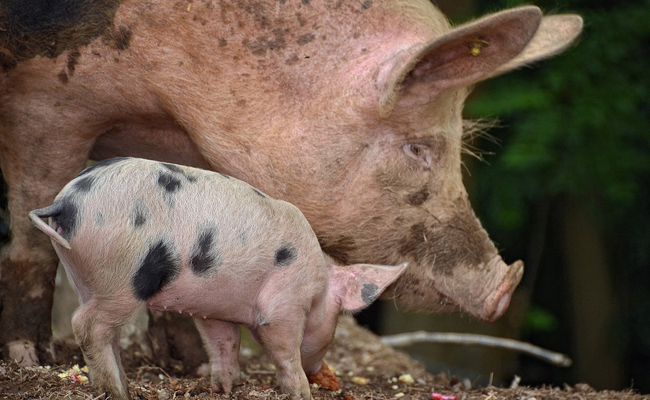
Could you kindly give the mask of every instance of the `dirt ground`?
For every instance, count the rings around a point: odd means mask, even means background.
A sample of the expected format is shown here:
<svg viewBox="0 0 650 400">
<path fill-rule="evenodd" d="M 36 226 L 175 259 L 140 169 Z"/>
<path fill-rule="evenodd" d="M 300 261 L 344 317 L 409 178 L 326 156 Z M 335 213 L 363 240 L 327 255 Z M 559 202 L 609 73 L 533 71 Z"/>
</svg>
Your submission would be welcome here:
<svg viewBox="0 0 650 400">
<path fill-rule="evenodd" d="M 337 331 L 336 338 L 324 361 L 337 373 L 341 389 L 334 391 L 312 385 L 312 394 L 315 399 L 335 399 L 340 400 L 363 399 L 373 400 L 390 399 L 481 400 L 544 400 L 551 399 L 584 400 L 604 399 L 611 400 L 650 400 L 650 395 L 643 395 L 630 391 L 596 391 L 584 384 L 561 388 L 551 387 L 532 388 L 528 387 L 503 388 L 491 387 L 472 387 L 470 381 L 461 377 L 428 374 L 423 367 L 403 353 L 383 345 L 376 336 L 357 325 L 351 317 L 342 317 Z M 160 400 L 185 399 L 284 399 L 288 397 L 279 393 L 275 382 L 274 367 L 266 355 L 244 350 L 240 356 L 243 384 L 236 387 L 230 395 L 219 395 L 212 392 L 207 378 L 177 376 L 127 352 L 122 354 L 129 381 L 129 390 L 133 399 Z M 60 365 L 31 368 L 22 368 L 14 363 L 0 363 L 0 399 L 14 400 L 31 399 L 76 399 L 97 400 L 104 399 L 103 395 L 96 393 L 88 383 L 78 382 L 87 379 L 83 371 L 70 371 L 76 363 L 83 369 L 83 361 L 80 352 L 72 341 L 58 341 L 56 346 L 61 358 L 65 358 Z"/>
</svg>

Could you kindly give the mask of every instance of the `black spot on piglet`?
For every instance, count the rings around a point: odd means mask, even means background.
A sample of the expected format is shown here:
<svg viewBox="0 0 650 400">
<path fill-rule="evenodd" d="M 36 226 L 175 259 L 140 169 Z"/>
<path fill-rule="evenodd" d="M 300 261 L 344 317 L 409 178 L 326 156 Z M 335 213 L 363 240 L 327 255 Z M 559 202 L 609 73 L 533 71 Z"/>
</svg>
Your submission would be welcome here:
<svg viewBox="0 0 650 400">
<path fill-rule="evenodd" d="M 173 172 L 179 173 L 183 173 L 180 167 L 176 165 L 167 163 L 161 163 L 162 166 Z"/>
<path fill-rule="evenodd" d="M 85 193 L 89 192 L 94 183 L 95 179 L 95 178 L 91 176 L 87 176 L 76 180 L 72 187 L 81 193 Z"/>
<path fill-rule="evenodd" d="M 178 261 L 169 245 L 165 244 L 162 239 L 158 241 L 149 248 L 149 249 L 132 279 L 132 283 L 135 297 L 142 301 L 146 301 L 162 289 L 167 284 L 174 280 L 179 272 L 180 266 Z"/>
<path fill-rule="evenodd" d="M 361 292 L 361 296 L 363 301 L 367 305 L 371 304 L 374 301 L 378 294 L 378 289 L 379 289 L 377 285 L 373 284 L 366 283 L 363 287 Z"/>
<path fill-rule="evenodd" d="M 64 197 L 52 205 L 53 212 L 46 216 L 51 217 L 55 225 L 55 229 L 60 232 L 62 237 L 69 241 L 74 235 L 78 227 L 78 206 L 67 197 Z"/>
<path fill-rule="evenodd" d="M 161 163 L 162 166 L 172 172 L 180 175 L 186 179 L 190 182 L 195 182 L 197 178 L 194 176 L 187 174 L 180 166 L 173 164 L 165 163 Z"/>
<path fill-rule="evenodd" d="M 139 228 L 143 226 L 147 222 L 149 214 L 149 210 L 144 202 L 140 198 L 134 202 L 131 214 L 129 219 L 132 224 L 134 228 Z"/>
<path fill-rule="evenodd" d="M 221 263 L 221 260 L 218 252 L 215 246 L 216 245 L 215 241 L 217 233 L 216 229 L 210 228 L 200 232 L 197 242 L 192 251 L 190 261 L 190 266 L 193 272 L 197 275 L 202 275 L 211 269 L 215 269 L 219 267 Z"/>
<path fill-rule="evenodd" d="M 276 251 L 274 264 L 278 267 L 284 267 L 289 265 L 294 262 L 297 256 L 297 252 L 295 248 L 289 243 L 285 243 Z"/>
<path fill-rule="evenodd" d="M 176 178 L 169 173 L 161 172 L 158 179 L 158 184 L 165 189 L 165 192 L 172 193 L 178 190 L 181 186 L 180 180 Z"/>
</svg>

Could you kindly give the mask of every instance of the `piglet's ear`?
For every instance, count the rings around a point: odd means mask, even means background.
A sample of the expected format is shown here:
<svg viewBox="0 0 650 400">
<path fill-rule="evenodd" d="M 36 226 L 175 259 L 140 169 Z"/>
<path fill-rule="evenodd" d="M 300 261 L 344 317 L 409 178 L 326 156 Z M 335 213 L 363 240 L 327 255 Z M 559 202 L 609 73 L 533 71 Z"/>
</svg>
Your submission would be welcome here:
<svg viewBox="0 0 650 400">
<path fill-rule="evenodd" d="M 404 272 L 408 264 L 404 263 L 398 266 L 386 266 L 366 264 L 358 264 L 347 266 L 332 266 L 329 274 L 330 288 L 330 294 L 336 297 L 340 300 L 342 309 L 349 312 L 353 312 L 361 310 L 369 305 L 392 283 Z"/>
<path fill-rule="evenodd" d="M 450 89 L 470 85 L 492 76 L 520 54 L 535 35 L 542 20 L 542 13 L 538 7 L 527 6 L 500 12 L 455 28 L 443 35 L 428 42 L 415 46 L 399 56 L 393 57 L 378 75 L 378 87 L 383 89 L 379 106 L 380 114 L 388 115 L 396 105 L 410 107 L 430 103 L 440 92 Z"/>
</svg>

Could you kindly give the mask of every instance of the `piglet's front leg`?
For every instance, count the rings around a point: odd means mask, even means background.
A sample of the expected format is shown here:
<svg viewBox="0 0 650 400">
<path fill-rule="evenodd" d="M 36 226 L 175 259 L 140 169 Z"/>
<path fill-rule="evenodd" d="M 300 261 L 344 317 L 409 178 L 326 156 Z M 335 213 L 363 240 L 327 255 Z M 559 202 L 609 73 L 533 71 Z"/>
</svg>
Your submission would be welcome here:
<svg viewBox="0 0 650 400">
<path fill-rule="evenodd" d="M 211 381 L 214 390 L 218 392 L 228 393 L 232 390 L 233 386 L 239 382 L 240 378 L 240 371 L 238 359 L 240 344 L 240 328 L 238 324 L 217 320 L 195 318 L 195 323 L 202 338 L 210 359 Z"/>
<path fill-rule="evenodd" d="M 255 336 L 274 359 L 277 369 L 276 378 L 283 392 L 289 394 L 291 400 L 312 400 L 309 384 L 301 365 L 300 344 L 302 337 L 302 321 L 292 318 L 291 316 L 299 315 L 299 311 L 295 310 L 288 318 L 282 318 L 272 319 L 268 324 L 257 327 L 254 332 Z"/>
</svg>

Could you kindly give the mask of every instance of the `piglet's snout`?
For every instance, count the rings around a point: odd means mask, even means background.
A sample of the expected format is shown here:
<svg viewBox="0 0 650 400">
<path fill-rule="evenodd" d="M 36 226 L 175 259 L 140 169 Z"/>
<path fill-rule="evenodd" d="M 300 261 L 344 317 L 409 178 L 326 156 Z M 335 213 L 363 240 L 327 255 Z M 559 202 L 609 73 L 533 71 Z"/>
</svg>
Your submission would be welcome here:
<svg viewBox="0 0 650 400">
<path fill-rule="evenodd" d="M 505 269 L 506 271 L 504 278 L 493 293 L 487 298 L 481 318 L 488 322 L 493 322 L 503 315 L 509 306 L 513 293 L 520 281 L 523 275 L 524 269 L 524 265 L 523 261 L 519 260 L 508 266 L 498 255 L 489 264 L 498 263 L 498 265 L 490 265 L 488 268 L 496 271 L 500 269 Z"/>
</svg>

